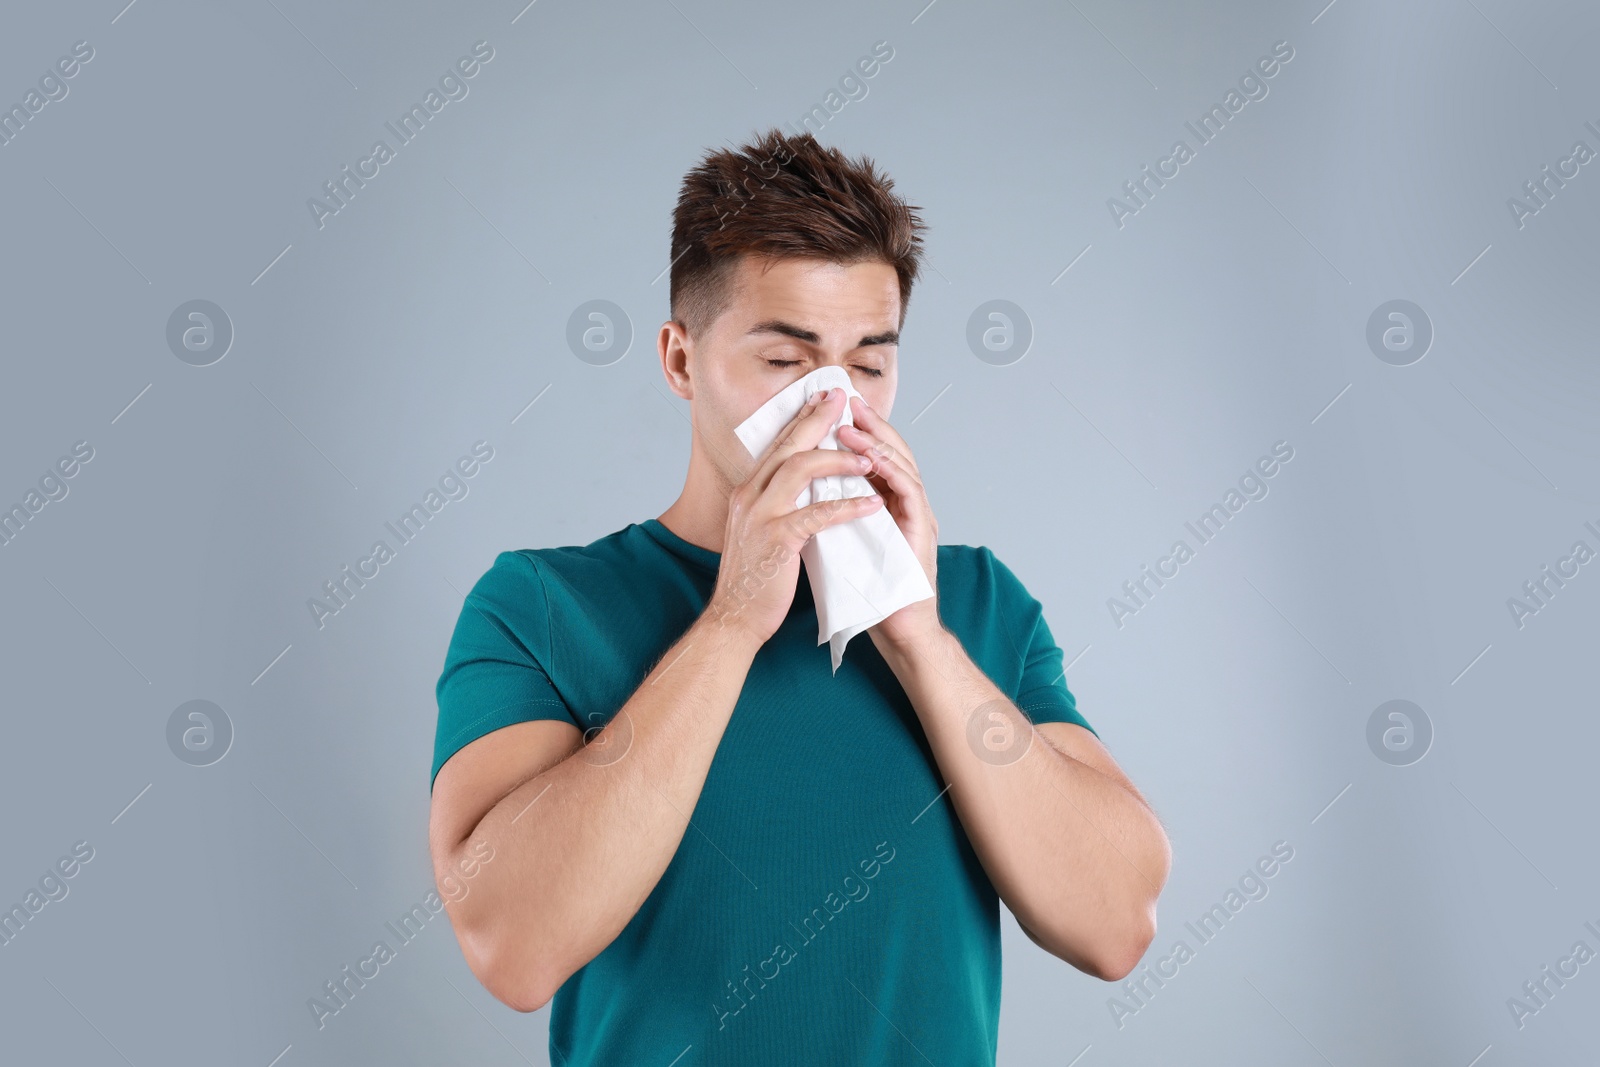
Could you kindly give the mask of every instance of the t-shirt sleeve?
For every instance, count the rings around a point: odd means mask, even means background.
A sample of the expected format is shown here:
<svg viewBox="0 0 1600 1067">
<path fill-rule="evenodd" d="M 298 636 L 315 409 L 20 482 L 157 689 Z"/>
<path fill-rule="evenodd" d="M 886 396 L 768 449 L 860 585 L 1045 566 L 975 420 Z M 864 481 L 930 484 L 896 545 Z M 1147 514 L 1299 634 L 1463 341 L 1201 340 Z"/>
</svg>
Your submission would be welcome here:
<svg viewBox="0 0 1600 1067">
<path fill-rule="evenodd" d="M 1057 645 L 1043 613 L 1042 605 L 1029 592 L 1015 574 L 988 549 L 984 546 L 995 580 L 998 617 L 1011 635 L 1022 662 L 1021 678 L 1012 700 L 1035 725 L 1045 722 L 1071 722 L 1088 729 L 1098 737 L 1098 733 L 1077 709 L 1075 698 L 1065 682 L 1062 650 Z"/>
<path fill-rule="evenodd" d="M 445 762 L 467 744 L 495 730 L 521 722 L 540 719 L 564 720 L 580 726 L 545 668 L 551 659 L 549 611 L 537 562 L 527 552 L 502 551 L 466 597 L 452 635 L 436 690 L 438 713 L 430 786 Z"/>
</svg>

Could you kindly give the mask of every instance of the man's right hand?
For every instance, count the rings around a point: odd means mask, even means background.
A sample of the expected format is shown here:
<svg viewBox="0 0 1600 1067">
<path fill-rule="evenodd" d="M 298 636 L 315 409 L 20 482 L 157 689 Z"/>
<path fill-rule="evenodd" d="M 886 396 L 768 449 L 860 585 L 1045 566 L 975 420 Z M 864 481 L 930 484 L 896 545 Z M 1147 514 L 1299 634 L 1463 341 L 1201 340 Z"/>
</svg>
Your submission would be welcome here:
<svg viewBox="0 0 1600 1067">
<path fill-rule="evenodd" d="M 850 521 L 883 506 L 879 494 L 817 502 L 797 509 L 794 501 L 811 480 L 832 475 L 864 474 L 871 464 L 867 458 L 848 450 L 817 447 L 843 413 L 847 393 L 837 388 L 814 395 L 757 460 L 750 477 L 732 491 L 717 583 L 704 614 L 722 626 L 739 627 L 762 644 L 780 627 L 792 603 L 798 578 L 800 549 L 814 534 L 831 525 Z"/>
</svg>

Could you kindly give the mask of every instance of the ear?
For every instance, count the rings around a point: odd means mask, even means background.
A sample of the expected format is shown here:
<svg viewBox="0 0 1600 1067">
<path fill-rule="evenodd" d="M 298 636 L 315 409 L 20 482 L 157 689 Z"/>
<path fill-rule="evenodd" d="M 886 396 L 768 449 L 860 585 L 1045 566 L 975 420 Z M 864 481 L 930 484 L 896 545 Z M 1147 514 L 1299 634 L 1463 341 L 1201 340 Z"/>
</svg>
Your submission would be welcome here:
<svg viewBox="0 0 1600 1067">
<path fill-rule="evenodd" d="M 682 325 L 675 321 L 669 320 L 662 325 L 658 338 L 658 351 L 664 377 L 674 394 L 685 400 L 693 400 L 693 385 L 689 370 L 689 365 L 694 343 Z"/>
</svg>

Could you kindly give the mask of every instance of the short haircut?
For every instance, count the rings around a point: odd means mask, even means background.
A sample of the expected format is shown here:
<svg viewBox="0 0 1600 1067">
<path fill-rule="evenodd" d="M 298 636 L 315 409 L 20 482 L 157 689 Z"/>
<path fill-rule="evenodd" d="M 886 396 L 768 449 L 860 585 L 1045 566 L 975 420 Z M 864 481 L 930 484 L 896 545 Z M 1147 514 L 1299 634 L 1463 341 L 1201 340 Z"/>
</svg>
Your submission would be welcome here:
<svg viewBox="0 0 1600 1067">
<path fill-rule="evenodd" d="M 901 328 L 922 257 L 922 223 L 915 208 L 891 192 L 894 182 L 866 157 L 852 161 L 835 148 L 822 146 L 809 132 L 792 136 L 774 128 L 753 142 L 734 149 L 713 150 L 684 178 L 672 221 L 670 300 L 672 316 L 692 338 L 699 336 L 732 301 L 731 279 L 741 256 L 817 258 L 846 266 L 871 259 L 888 263 L 899 278 Z"/>
</svg>

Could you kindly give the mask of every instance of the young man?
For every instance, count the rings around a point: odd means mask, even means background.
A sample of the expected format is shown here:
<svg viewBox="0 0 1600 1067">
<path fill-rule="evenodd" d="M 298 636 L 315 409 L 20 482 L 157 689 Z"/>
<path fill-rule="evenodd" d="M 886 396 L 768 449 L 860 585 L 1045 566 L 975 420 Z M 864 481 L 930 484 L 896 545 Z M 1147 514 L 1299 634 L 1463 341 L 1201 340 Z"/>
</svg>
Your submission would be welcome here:
<svg viewBox="0 0 1600 1067">
<path fill-rule="evenodd" d="M 994 1064 L 1000 988 L 998 897 L 1040 947 L 1104 981 L 1127 975 L 1150 943 L 1170 852 L 1160 823 L 1077 710 L 1040 605 L 989 548 L 942 544 L 913 453 L 888 420 L 896 397 L 899 335 L 921 255 L 920 220 L 871 163 L 775 130 L 741 150 L 713 152 L 686 177 L 673 219 L 671 312 L 657 340 L 665 380 L 690 406 L 694 434 L 684 490 L 665 512 L 586 545 L 502 552 L 466 598 L 440 675 L 430 839 L 438 879 L 467 964 L 495 997 L 524 1013 L 549 1003 L 552 1064 L 923 1063 Z M 926 571 L 937 597 L 899 609 L 853 642 L 834 674 L 798 551 L 817 530 L 886 507 Z M 839 389 L 803 409 L 760 458 L 751 459 L 733 429 L 790 381 L 828 364 L 844 367 L 858 393 L 839 449 L 817 448 L 847 403 Z M 864 474 L 875 494 L 794 507 L 811 478 Z"/>
</svg>

